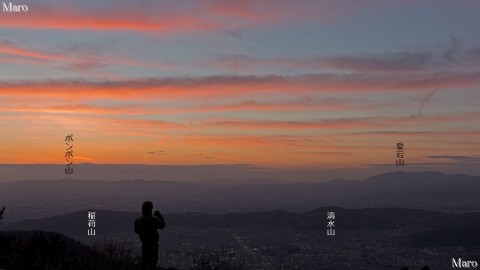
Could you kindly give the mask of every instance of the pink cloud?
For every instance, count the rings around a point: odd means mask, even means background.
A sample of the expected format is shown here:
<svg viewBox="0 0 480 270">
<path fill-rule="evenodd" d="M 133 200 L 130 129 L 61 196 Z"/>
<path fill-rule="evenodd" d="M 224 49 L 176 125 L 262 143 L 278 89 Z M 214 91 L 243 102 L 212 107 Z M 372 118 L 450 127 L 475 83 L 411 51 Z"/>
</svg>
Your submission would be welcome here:
<svg viewBox="0 0 480 270">
<path fill-rule="evenodd" d="M 0 17 L 0 26 L 4 27 L 13 28 L 77 30 L 115 30 L 158 31 L 195 30 L 203 30 L 216 29 L 220 26 L 215 22 L 210 21 L 197 16 L 190 16 L 187 13 L 171 11 L 173 12 L 167 12 L 166 7 L 159 2 L 150 2 L 150 8 L 134 3 L 129 4 L 113 1 L 108 5 L 95 7 L 95 5 L 83 5 L 73 2 L 56 2 L 52 3 L 40 2 L 34 2 L 30 3 L 30 10 L 28 13 L 28 19 L 19 19 L 18 14 L 6 14 Z"/>
<path fill-rule="evenodd" d="M 132 31 L 153 31 L 158 32 L 229 30 L 239 27 L 254 27 L 265 24 L 279 25 L 285 23 L 312 21 L 344 20 L 368 10 L 364 3 L 360 4 L 349 1 L 310 1 L 246 0 L 240 1 L 224 0 L 201 0 L 192 2 L 170 1 L 152 1 L 140 5 L 136 2 L 114 1 L 106 0 L 102 4 L 94 3 L 87 4 L 80 2 L 50 1 L 34 2 L 29 3 L 29 14 L 10 14 L 4 13 L 0 18 L 0 26 L 8 28 L 52 29 L 67 30 L 101 30 Z M 386 4 L 385 1 L 366 1 L 374 6 L 394 7 L 400 4 Z"/>
<path fill-rule="evenodd" d="M 123 66 L 140 67 L 165 70 L 173 68 L 171 64 L 165 63 L 157 61 L 153 63 L 131 59 L 123 55 L 109 55 L 109 57 L 97 53 L 93 54 L 86 50 L 78 49 L 53 53 L 38 50 L 34 50 L 19 46 L 7 41 L 0 42 L 0 62 L 17 64 L 40 65 L 45 66 L 46 63 L 49 64 L 64 66 L 78 70 L 86 70 L 97 67 L 106 66 Z"/>
</svg>

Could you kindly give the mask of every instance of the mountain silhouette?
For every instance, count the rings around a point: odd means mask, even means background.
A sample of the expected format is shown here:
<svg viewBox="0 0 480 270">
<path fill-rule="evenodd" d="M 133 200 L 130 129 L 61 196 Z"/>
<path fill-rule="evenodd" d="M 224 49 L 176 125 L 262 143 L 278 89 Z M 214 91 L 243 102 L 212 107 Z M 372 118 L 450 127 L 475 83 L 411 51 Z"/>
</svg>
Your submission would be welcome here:
<svg viewBox="0 0 480 270">
<path fill-rule="evenodd" d="M 238 185 L 218 185 L 214 181 L 196 182 L 147 181 L 142 180 L 103 181 L 87 180 L 42 180 L 11 182 L 0 184 L 0 197 L 5 200 L 14 200 L 20 197 L 32 200 L 39 199 L 54 198 L 59 201 L 67 201 L 75 199 L 114 198 L 130 199 L 151 196 L 160 197 L 166 200 L 198 199 L 207 198 L 223 200 L 253 199 L 276 200 L 288 201 L 294 200 L 314 200 L 335 198 L 371 200 L 394 199 L 443 199 L 465 199 L 480 200 L 476 191 L 480 190 L 480 176 L 475 176 L 459 174 L 449 175 L 437 172 L 393 172 L 373 176 L 362 180 L 342 180 L 338 179 L 321 183 L 295 183 L 261 180 L 257 183 L 241 184 L 237 181 Z"/>
<path fill-rule="evenodd" d="M 401 208 L 381 208 L 347 209 L 333 206 L 320 208 L 302 213 L 294 213 L 283 211 L 276 211 L 221 214 L 217 215 L 200 213 L 180 214 L 165 214 L 164 216 L 170 227 L 180 227 L 184 226 L 206 228 L 233 228 L 245 226 L 274 226 L 287 227 L 299 230 L 324 230 L 325 224 L 326 212 L 334 211 L 337 218 L 336 227 L 340 230 L 362 230 L 394 229 L 400 226 L 414 226 L 426 229 L 428 234 L 414 235 L 416 243 L 423 245 L 438 243 L 449 245 L 463 241 L 466 239 L 449 240 L 444 237 L 431 238 L 429 233 L 433 233 L 431 237 L 435 236 L 437 231 L 454 232 L 464 230 L 464 233 L 475 228 L 480 229 L 480 213 L 452 214 L 425 210 Z M 73 212 L 68 214 L 45 218 L 24 220 L 8 225 L 2 229 L 7 230 L 38 230 L 58 232 L 73 238 L 80 238 L 86 234 L 85 220 L 87 211 L 96 211 L 97 230 L 98 234 L 123 233 L 133 233 L 132 222 L 139 214 L 135 212 L 111 211 L 90 209 L 83 211 Z M 480 234 L 479 237 L 468 240 L 480 244 Z M 439 232 L 437 236 L 443 236 Z"/>
</svg>

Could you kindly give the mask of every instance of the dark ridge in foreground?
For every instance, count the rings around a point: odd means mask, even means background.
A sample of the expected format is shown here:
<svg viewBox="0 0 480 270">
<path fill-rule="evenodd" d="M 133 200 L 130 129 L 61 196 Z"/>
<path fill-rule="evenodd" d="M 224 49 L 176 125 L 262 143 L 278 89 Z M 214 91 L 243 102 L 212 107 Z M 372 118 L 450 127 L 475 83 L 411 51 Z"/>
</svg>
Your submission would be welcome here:
<svg viewBox="0 0 480 270">
<path fill-rule="evenodd" d="M 63 235 L 58 233 L 38 231 L 10 231 L 8 232 L 0 232 L 0 268 L 11 269 L 70 269 L 74 270 L 93 269 L 103 270 L 110 269 L 121 269 L 119 270 L 135 269 L 135 263 L 128 258 L 116 259 L 111 256 L 111 254 L 99 252 Z"/>
<path fill-rule="evenodd" d="M 57 270 L 83 270 L 87 269 L 104 270 L 140 270 L 140 257 L 133 254 L 132 249 L 116 241 L 105 240 L 92 246 L 86 246 L 79 242 L 58 233 L 39 231 L 9 231 L 7 232 L 0 232 L 0 269 L 13 269 L 20 270 L 25 269 L 38 270 L 42 269 Z M 243 269 L 242 265 L 225 258 L 224 254 L 219 254 L 214 252 L 207 254 L 196 254 L 195 259 L 192 264 L 191 270 L 209 270 L 213 269 L 224 270 L 238 270 Z M 175 268 L 167 268 L 157 267 L 156 270 L 178 270 Z"/>
</svg>

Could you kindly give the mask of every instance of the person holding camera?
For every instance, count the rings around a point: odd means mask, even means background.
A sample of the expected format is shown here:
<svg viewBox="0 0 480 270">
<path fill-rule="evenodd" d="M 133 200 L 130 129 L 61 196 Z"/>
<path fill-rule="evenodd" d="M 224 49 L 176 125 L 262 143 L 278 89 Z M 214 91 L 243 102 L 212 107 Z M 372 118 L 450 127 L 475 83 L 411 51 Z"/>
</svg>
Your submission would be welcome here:
<svg viewBox="0 0 480 270">
<path fill-rule="evenodd" d="M 145 201 L 142 205 L 142 216 L 136 219 L 134 223 L 134 230 L 139 236 L 142 243 L 142 255 L 141 270 L 148 270 L 155 269 L 158 261 L 158 247 L 159 235 L 157 229 L 163 229 L 165 226 L 165 221 L 163 217 L 157 209 L 152 217 L 153 203 L 149 201 Z"/>
</svg>

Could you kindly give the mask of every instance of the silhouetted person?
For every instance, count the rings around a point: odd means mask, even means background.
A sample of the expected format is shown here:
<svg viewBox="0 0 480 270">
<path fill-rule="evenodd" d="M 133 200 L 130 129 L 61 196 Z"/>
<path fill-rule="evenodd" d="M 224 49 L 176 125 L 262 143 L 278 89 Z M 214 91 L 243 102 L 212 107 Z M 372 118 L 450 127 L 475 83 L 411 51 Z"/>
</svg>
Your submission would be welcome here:
<svg viewBox="0 0 480 270">
<path fill-rule="evenodd" d="M 0 221 L 3 217 L 3 215 L 6 208 L 3 206 L 2 210 L 0 210 Z"/>
<path fill-rule="evenodd" d="M 145 201 L 142 205 L 142 217 L 137 218 L 134 223 L 134 229 L 135 233 L 139 234 L 140 239 L 142 243 L 142 257 L 141 270 L 149 270 L 156 269 L 158 258 L 158 245 L 159 237 L 157 229 L 163 229 L 165 226 L 165 221 L 163 217 L 157 209 L 154 213 L 154 216 L 152 216 L 153 204 L 149 201 Z"/>
</svg>

